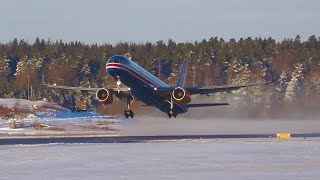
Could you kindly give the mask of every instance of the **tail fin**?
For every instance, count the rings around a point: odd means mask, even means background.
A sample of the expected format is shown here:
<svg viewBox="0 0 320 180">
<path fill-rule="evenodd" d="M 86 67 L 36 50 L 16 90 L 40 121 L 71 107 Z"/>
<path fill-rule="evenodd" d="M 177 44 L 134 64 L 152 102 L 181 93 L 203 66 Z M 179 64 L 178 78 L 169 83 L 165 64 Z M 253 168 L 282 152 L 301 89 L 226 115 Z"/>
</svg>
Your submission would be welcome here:
<svg viewBox="0 0 320 180">
<path fill-rule="evenodd" d="M 182 68 L 179 75 L 178 80 L 176 84 L 176 87 L 180 87 L 184 86 L 185 82 L 184 83 L 185 79 L 185 75 L 186 67 L 188 60 L 189 59 L 185 58 L 183 63 Z"/>
</svg>

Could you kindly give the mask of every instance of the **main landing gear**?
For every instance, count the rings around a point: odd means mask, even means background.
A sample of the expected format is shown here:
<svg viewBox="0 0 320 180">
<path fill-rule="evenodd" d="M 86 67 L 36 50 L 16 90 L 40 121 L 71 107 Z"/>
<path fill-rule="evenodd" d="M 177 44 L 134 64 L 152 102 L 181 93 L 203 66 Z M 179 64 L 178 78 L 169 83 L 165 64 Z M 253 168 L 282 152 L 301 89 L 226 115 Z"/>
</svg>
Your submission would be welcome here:
<svg viewBox="0 0 320 180">
<path fill-rule="evenodd" d="M 126 104 L 127 108 L 124 112 L 124 115 L 127 119 L 129 117 L 133 118 L 134 116 L 134 114 L 132 110 L 130 110 L 130 107 L 134 100 L 133 96 L 132 98 L 127 98 L 127 100 Z"/>
<path fill-rule="evenodd" d="M 177 114 L 174 112 L 168 112 L 167 114 L 170 119 L 172 116 L 175 118 L 177 117 Z"/>
<path fill-rule="evenodd" d="M 176 114 L 173 110 L 173 98 L 171 95 L 171 101 L 167 101 L 169 100 L 166 101 L 170 104 L 170 108 L 168 112 L 167 113 L 168 117 L 171 118 L 173 116 L 175 119 L 177 116 L 177 112 Z"/>
<path fill-rule="evenodd" d="M 134 114 L 132 110 L 126 110 L 125 109 L 124 114 L 127 119 L 129 117 L 133 118 L 134 116 Z"/>
</svg>

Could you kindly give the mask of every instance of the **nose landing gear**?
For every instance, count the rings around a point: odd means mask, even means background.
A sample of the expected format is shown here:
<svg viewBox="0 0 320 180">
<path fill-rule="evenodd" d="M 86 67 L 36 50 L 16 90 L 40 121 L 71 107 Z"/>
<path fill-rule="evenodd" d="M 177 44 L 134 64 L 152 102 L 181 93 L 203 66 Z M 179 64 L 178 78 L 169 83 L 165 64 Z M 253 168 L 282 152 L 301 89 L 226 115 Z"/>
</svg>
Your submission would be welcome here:
<svg viewBox="0 0 320 180">
<path fill-rule="evenodd" d="M 132 110 L 126 110 L 125 109 L 124 114 L 127 119 L 129 117 L 133 118 L 134 116 L 134 114 Z"/>
<path fill-rule="evenodd" d="M 122 83 L 119 76 L 117 76 L 117 80 L 116 84 L 118 89 L 118 93 L 120 93 L 120 87 Z"/>
<path fill-rule="evenodd" d="M 174 112 L 168 112 L 167 114 L 170 119 L 172 116 L 175 118 L 177 117 L 177 114 Z"/>
<path fill-rule="evenodd" d="M 132 96 L 126 96 L 126 110 L 124 110 L 124 116 L 127 118 L 131 117 L 132 118 L 134 117 L 134 113 L 133 112 L 130 108 L 130 107 L 134 100 L 134 97 Z M 120 90 L 122 82 L 121 81 L 120 77 L 118 76 L 116 76 L 117 81 L 116 84 L 118 90 L 118 94 L 120 94 Z"/>
<path fill-rule="evenodd" d="M 134 102 L 134 98 L 132 96 L 131 98 L 127 98 L 126 105 L 127 105 L 127 109 L 124 111 L 124 115 L 127 119 L 129 117 L 133 118 L 134 117 L 134 113 L 133 112 L 130 108 L 131 104 Z"/>
</svg>

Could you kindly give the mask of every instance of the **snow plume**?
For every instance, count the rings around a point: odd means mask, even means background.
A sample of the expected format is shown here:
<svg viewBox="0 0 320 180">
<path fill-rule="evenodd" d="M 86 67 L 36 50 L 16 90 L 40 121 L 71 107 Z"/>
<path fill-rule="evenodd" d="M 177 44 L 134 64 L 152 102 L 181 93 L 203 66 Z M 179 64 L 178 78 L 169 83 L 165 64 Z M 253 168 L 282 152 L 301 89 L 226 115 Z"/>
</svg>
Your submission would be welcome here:
<svg viewBox="0 0 320 180">
<path fill-rule="evenodd" d="M 279 132 L 304 133 L 319 132 L 319 121 L 308 119 L 299 120 L 295 114 L 291 114 L 289 119 L 286 111 L 276 117 L 276 120 L 273 120 L 273 114 L 263 106 L 255 107 L 262 112 L 260 112 L 247 106 L 239 106 L 239 100 L 236 99 L 237 95 L 221 93 L 219 96 L 225 101 L 218 101 L 221 102 L 230 102 L 229 106 L 206 107 L 202 108 L 190 108 L 188 112 L 184 114 L 179 114 L 177 118 L 168 118 L 166 114 L 153 107 L 145 106 L 137 111 L 135 105 L 133 108 L 135 115 L 134 119 L 129 118 L 129 119 L 124 118 L 122 114 L 118 117 L 123 120 L 120 123 L 120 135 L 175 135 L 198 134 L 239 134 L 262 133 L 275 133 Z M 192 103 L 218 102 L 217 96 L 213 95 L 209 97 L 205 95 L 197 95 L 193 97 Z M 293 109 L 293 111 L 301 112 L 303 109 Z M 282 109 L 271 109 L 277 113 Z M 270 112 L 265 116 L 263 112 Z"/>
<path fill-rule="evenodd" d="M 230 134 L 263 133 L 292 132 L 300 133 L 304 132 L 308 133 L 313 132 L 318 132 L 319 128 L 314 124 L 320 124 L 315 119 L 319 117 L 314 114 L 316 111 L 309 113 L 304 106 L 300 106 L 300 102 L 296 102 L 289 106 L 285 106 L 276 101 L 277 97 L 270 96 L 270 101 L 273 103 L 271 108 L 267 108 L 262 99 L 262 103 L 253 103 L 258 97 L 250 92 L 249 88 L 244 88 L 247 93 L 243 94 L 216 93 L 209 96 L 203 95 L 198 95 L 192 96 L 192 103 L 227 102 L 231 104 L 228 106 L 206 107 L 200 108 L 189 108 L 188 112 L 183 114 L 179 114 L 177 118 L 168 118 L 166 114 L 151 106 L 143 106 L 139 103 L 134 103 L 131 109 L 135 112 L 135 117 L 126 119 L 123 115 L 123 111 L 125 107 L 123 102 L 118 104 L 117 109 L 113 104 L 109 106 L 108 111 L 112 108 L 118 110 L 117 117 L 121 119 L 120 130 L 122 135 L 163 135 L 196 134 Z M 264 89 L 265 92 L 271 94 L 277 90 L 272 86 Z"/>
</svg>

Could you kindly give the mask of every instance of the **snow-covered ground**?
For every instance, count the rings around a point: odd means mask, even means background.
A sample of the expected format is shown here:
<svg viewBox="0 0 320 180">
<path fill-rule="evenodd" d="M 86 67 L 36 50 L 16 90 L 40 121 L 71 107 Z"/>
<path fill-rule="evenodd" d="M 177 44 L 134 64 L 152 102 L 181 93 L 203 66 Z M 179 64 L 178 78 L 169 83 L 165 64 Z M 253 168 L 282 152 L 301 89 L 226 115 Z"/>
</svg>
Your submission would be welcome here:
<svg viewBox="0 0 320 180">
<path fill-rule="evenodd" d="M 93 110 L 84 111 L 80 112 L 73 112 L 67 109 L 56 104 L 42 101 L 30 101 L 22 99 L 17 99 L 11 98 L 9 99 L 0 99 L 0 104 L 2 107 L 13 108 L 20 110 L 27 110 L 29 114 L 24 117 L 19 117 L 19 113 L 12 110 L 15 114 L 13 117 L 5 118 L 0 120 L 0 134 L 5 135 L 42 135 L 61 134 L 59 135 L 68 134 L 104 134 L 113 133 L 118 122 L 114 117 L 108 116 L 104 116 L 100 114 Z M 17 129 L 13 129 L 9 128 L 9 123 L 13 122 L 17 125 Z M 44 128 L 39 128 L 35 125 L 40 124 Z"/>
<path fill-rule="evenodd" d="M 1 98 L 0 101 L 0 105 L 4 105 L 8 107 L 9 108 L 14 108 L 15 106 L 21 108 L 30 108 L 34 105 L 40 106 L 44 104 L 46 104 L 46 102 L 42 101 L 31 101 L 24 99 L 7 98 Z"/>
<path fill-rule="evenodd" d="M 265 139 L 222 139 L 199 141 L 179 141 L 121 144 L 63 144 L 29 145 L 0 146 L 0 179 L 255 179 L 320 179 L 320 173 L 319 169 L 320 159 L 320 138 L 311 138 L 309 139 L 293 139 L 287 140 Z"/>
<path fill-rule="evenodd" d="M 0 146 L 0 179 L 269 179 L 320 179 L 319 167 L 320 161 L 320 138 L 294 138 L 288 140 L 266 139 L 225 139 L 203 140 L 183 140 L 141 143 L 117 144 L 63 144 L 29 145 Z M 31 127 L 14 129 L 9 129 L 8 124 L 10 119 L 0 120 L 0 135 L 49 135 L 89 134 L 150 135 L 177 135 L 200 134 L 256 134 L 285 132 L 294 133 L 320 133 L 320 120 L 257 120 L 235 119 L 220 119 L 212 117 L 196 118 L 186 114 L 170 119 L 155 110 L 150 114 L 138 115 L 133 118 L 126 119 L 121 116 L 117 117 L 102 116 L 94 111 L 78 112 L 73 112 L 61 107 L 60 111 L 52 109 L 41 111 L 36 111 L 30 118 L 16 120 L 22 123 L 33 123 L 37 121 L 53 127 L 62 127 L 62 130 L 38 130 Z M 35 103 L 19 99 L 19 105 L 30 107 Z M 8 100 L 9 102 L 0 101 L 0 103 L 14 106 L 16 100 Z M 111 131 L 105 127 L 116 129 L 118 131 Z M 39 107 L 42 102 L 36 102 Z"/>
</svg>

